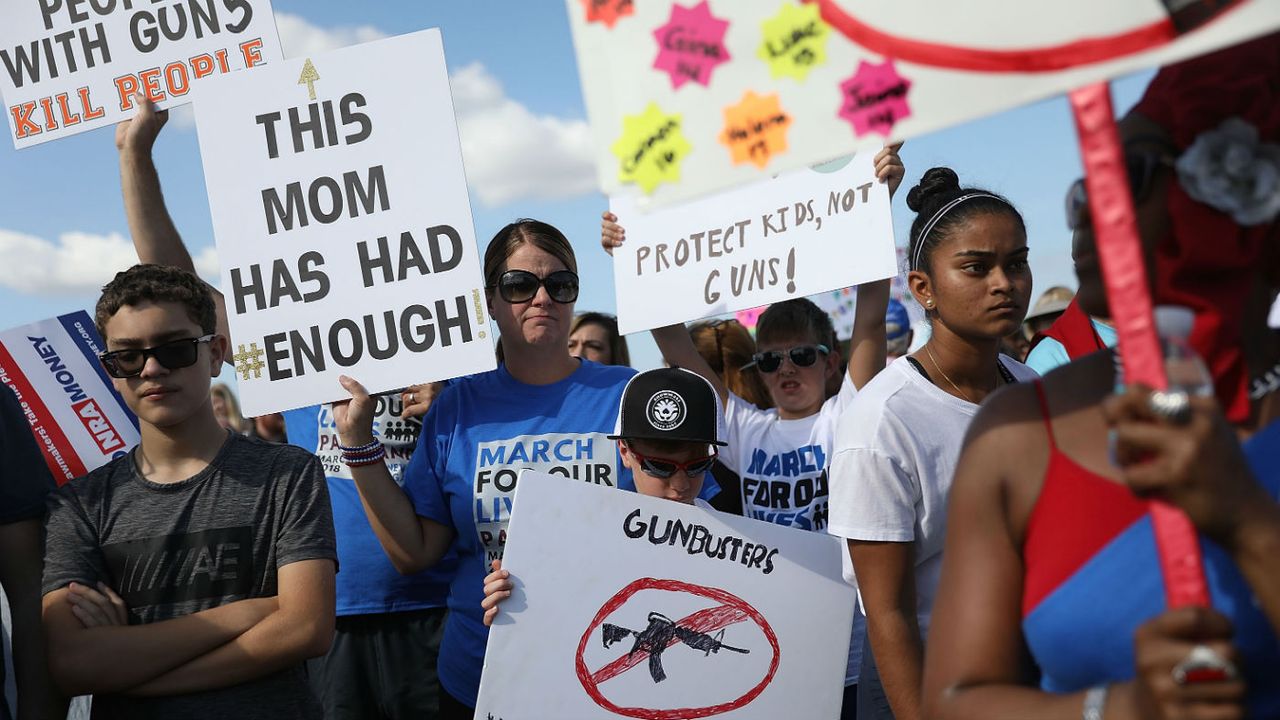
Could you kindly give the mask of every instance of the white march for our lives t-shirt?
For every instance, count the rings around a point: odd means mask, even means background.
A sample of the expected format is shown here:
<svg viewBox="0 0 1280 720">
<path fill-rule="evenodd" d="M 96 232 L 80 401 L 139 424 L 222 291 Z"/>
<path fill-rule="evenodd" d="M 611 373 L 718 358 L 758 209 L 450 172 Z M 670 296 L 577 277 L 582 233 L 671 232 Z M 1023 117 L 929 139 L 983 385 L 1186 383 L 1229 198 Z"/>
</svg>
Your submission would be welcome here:
<svg viewBox="0 0 1280 720">
<path fill-rule="evenodd" d="M 917 613 L 921 635 L 925 637 L 939 580 L 946 526 L 947 499 L 967 428 L 980 406 L 948 394 L 921 375 L 904 356 L 892 363 L 863 388 L 838 426 L 831 465 L 831 533 L 849 539 L 869 541 L 914 542 Z M 1002 355 L 999 360 L 1019 383 L 1039 377 L 1028 367 Z"/>
<path fill-rule="evenodd" d="M 732 393 L 726 408 L 727 446 L 719 459 L 740 477 L 744 516 L 789 527 L 820 532 L 827 531 L 829 513 L 828 464 L 839 419 L 858 393 L 846 372 L 839 393 L 827 399 L 817 414 L 799 419 L 780 419 L 776 409 L 764 411 Z M 855 609 L 846 685 L 857 682 L 861 659 L 863 618 Z"/>
</svg>

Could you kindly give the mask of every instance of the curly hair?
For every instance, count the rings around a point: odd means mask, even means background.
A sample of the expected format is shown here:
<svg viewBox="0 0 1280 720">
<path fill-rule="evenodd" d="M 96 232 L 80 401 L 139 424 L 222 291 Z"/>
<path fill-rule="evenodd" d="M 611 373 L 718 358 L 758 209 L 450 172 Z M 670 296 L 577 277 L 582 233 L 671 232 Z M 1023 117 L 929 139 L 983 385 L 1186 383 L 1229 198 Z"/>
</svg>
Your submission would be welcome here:
<svg viewBox="0 0 1280 720">
<path fill-rule="evenodd" d="M 189 319 L 199 325 L 203 333 L 210 334 L 216 332 L 216 312 L 212 293 L 204 282 L 188 271 L 168 266 L 149 264 L 139 264 L 117 274 L 103 289 L 95 308 L 94 323 L 102 338 L 107 339 L 106 324 L 123 306 L 134 305 L 144 302 L 175 302 L 183 305 Z"/>
</svg>

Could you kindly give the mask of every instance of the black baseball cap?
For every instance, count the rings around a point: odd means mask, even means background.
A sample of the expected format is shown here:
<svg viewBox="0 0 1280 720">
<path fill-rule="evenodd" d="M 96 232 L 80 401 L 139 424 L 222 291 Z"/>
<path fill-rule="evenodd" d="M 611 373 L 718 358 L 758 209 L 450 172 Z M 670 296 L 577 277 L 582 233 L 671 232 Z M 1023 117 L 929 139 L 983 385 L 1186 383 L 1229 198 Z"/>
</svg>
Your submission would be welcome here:
<svg viewBox="0 0 1280 720">
<path fill-rule="evenodd" d="M 612 439 L 669 440 L 704 443 L 725 447 L 726 443 L 722 439 L 725 425 L 722 403 L 712 384 L 701 376 L 683 368 L 673 367 L 641 372 L 631 378 L 623 392 L 614 435 L 607 436 Z"/>
</svg>

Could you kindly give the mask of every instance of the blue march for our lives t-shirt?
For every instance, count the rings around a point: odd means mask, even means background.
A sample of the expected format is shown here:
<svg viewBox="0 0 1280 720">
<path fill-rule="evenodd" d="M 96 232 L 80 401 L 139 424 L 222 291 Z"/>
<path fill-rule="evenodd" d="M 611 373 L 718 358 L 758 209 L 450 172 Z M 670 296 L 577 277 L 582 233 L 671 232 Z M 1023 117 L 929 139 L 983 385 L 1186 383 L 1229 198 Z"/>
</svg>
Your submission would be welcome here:
<svg viewBox="0 0 1280 720">
<path fill-rule="evenodd" d="M 634 491 L 634 481 L 619 459 L 616 443 L 606 437 L 613 433 L 622 391 L 635 371 L 628 367 L 604 366 L 586 360 L 566 379 L 540 387 L 516 381 L 504 367 L 453 382 L 437 398 L 424 419 L 421 439 L 406 472 L 404 487 L 419 515 L 454 528 L 459 564 L 449 599 L 449 609 L 438 664 L 440 683 L 455 698 L 473 707 L 476 701 L 488 632 L 482 618 L 483 581 L 492 559 L 501 559 L 518 473 L 525 468 Z M 702 496 L 714 495 L 718 488 L 708 474 Z"/>
<path fill-rule="evenodd" d="M 330 405 L 304 407 L 284 413 L 288 441 L 315 454 L 320 460 L 326 474 L 333 513 L 340 571 L 336 575 L 336 614 L 340 616 L 396 612 L 442 607 L 446 604 L 449 585 L 456 570 L 457 560 L 453 552 L 433 568 L 411 575 L 401 575 L 390 562 L 368 521 L 349 469 L 341 460 L 338 437 Z M 402 486 L 404 471 L 417 444 L 421 426 L 420 420 L 402 418 L 402 403 L 398 393 L 375 396 L 374 433 L 386 447 L 386 464 L 393 478 Z"/>
</svg>

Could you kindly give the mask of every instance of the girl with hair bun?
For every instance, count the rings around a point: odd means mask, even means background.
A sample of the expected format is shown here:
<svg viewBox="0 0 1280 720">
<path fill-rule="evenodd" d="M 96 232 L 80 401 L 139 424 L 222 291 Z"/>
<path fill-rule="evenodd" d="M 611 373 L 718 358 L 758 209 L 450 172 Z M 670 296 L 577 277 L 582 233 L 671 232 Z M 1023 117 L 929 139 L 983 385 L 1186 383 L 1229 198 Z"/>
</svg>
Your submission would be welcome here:
<svg viewBox="0 0 1280 720">
<path fill-rule="evenodd" d="M 858 694 L 859 718 L 920 718 L 923 645 L 939 577 L 948 492 L 967 426 L 983 400 L 1001 386 L 1033 378 L 1035 374 L 1019 362 L 999 355 L 1000 340 L 1019 328 L 1027 310 L 1032 284 L 1023 218 L 1007 199 L 985 190 L 961 187 L 955 171 L 941 166 L 929 170 L 907 196 L 907 204 L 917 215 L 910 233 L 908 286 L 932 323 L 932 337 L 919 351 L 894 361 L 863 388 L 839 424 L 831 463 L 830 532 L 847 540 L 866 616 L 867 639 Z"/>
</svg>

